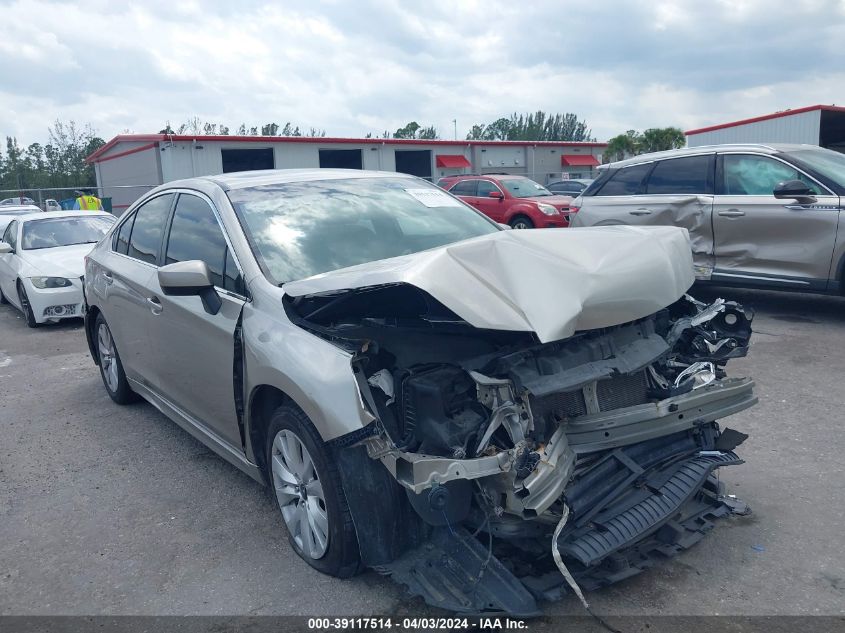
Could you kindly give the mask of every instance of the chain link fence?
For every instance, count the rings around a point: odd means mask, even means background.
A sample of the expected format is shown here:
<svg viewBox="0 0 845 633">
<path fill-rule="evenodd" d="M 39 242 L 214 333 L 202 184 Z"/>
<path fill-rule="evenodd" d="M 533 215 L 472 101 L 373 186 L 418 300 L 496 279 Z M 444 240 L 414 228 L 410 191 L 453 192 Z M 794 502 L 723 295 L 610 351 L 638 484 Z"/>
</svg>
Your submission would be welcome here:
<svg viewBox="0 0 845 633">
<path fill-rule="evenodd" d="M 9 204 L 32 204 L 46 211 L 63 209 L 68 210 L 72 209 L 80 191 L 95 195 L 101 199 L 105 211 L 120 215 L 129 204 L 151 189 L 159 185 L 116 185 L 105 187 L 79 185 L 67 187 L 39 188 L 0 189 L 0 205 Z"/>
</svg>

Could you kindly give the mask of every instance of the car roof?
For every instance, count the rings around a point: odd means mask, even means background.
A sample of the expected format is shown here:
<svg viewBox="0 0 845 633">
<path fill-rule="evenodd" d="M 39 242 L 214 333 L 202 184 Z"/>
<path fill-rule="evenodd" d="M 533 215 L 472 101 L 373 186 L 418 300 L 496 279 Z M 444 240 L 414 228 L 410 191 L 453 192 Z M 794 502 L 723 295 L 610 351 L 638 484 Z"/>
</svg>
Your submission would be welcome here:
<svg viewBox="0 0 845 633">
<path fill-rule="evenodd" d="M 0 215 L 7 214 L 17 213 L 21 211 L 30 211 L 34 213 L 40 213 L 41 209 L 37 206 L 31 205 L 25 204 L 27 205 L 0 205 Z"/>
<path fill-rule="evenodd" d="M 115 218 L 109 212 L 97 211 L 74 210 L 76 211 L 63 211 L 41 212 L 20 216 L 17 218 L 23 222 L 31 220 L 35 220 L 55 218 L 94 216 L 102 217 L 106 216 Z"/>
<path fill-rule="evenodd" d="M 371 178 L 395 178 L 399 177 L 417 178 L 411 175 L 393 172 L 351 169 L 308 168 L 310 169 L 279 169 L 247 171 L 192 178 L 169 182 L 156 191 L 182 187 L 189 187 L 197 182 L 214 183 L 226 191 L 249 187 L 329 180 Z"/>
<path fill-rule="evenodd" d="M 783 152 L 816 148 L 819 146 L 807 144 L 719 144 L 690 147 L 651 153 L 643 154 L 627 159 L 606 164 L 599 167 L 601 169 L 626 167 L 662 159 L 706 154 L 721 151 L 744 151 L 768 154 L 775 154 Z"/>
</svg>

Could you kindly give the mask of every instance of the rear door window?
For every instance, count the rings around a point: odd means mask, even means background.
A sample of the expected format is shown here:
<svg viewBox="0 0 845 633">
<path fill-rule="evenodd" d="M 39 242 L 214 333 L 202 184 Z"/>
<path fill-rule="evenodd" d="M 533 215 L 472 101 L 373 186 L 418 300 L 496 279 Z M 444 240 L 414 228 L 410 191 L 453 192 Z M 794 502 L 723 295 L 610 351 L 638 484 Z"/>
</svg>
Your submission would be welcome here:
<svg viewBox="0 0 845 633">
<path fill-rule="evenodd" d="M 634 195 L 640 192 L 641 185 L 644 178 L 653 166 L 650 162 L 621 169 L 611 176 L 595 195 L 600 196 Z"/>
<path fill-rule="evenodd" d="M 128 247 L 128 256 L 154 265 L 158 264 L 166 220 L 172 204 L 173 194 L 165 194 L 152 199 L 140 206 L 136 212 Z"/>
<path fill-rule="evenodd" d="M 135 217 L 134 213 L 122 223 L 115 236 L 115 240 L 113 246 L 113 251 L 126 255 L 128 255 L 129 241 Z"/>
<path fill-rule="evenodd" d="M 712 155 L 705 155 L 663 160 L 658 162 L 649 176 L 646 190 L 646 194 L 707 194 L 712 193 L 709 175 L 712 163 Z"/>
<path fill-rule="evenodd" d="M 476 196 L 478 180 L 465 180 L 457 183 L 449 190 L 453 195 L 462 196 Z"/>
</svg>

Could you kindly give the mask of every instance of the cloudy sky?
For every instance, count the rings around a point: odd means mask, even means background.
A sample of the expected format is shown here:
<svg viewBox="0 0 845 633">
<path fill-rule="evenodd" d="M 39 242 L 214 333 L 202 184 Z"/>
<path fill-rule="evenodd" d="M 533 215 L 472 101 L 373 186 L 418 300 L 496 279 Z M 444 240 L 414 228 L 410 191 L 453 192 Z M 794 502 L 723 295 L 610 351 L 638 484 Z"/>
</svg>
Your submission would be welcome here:
<svg viewBox="0 0 845 633">
<path fill-rule="evenodd" d="M 184 2 L 177 0 L 47 2 L 40 0 L 0 0 L 0 135 L 16 135 L 23 144 L 46 140 L 48 125 L 57 118 L 90 124 L 106 139 L 120 132 L 155 133 L 169 121 L 175 126 L 193 116 L 231 126 L 289 122 L 325 129 L 330 136 L 359 136 L 398 128 L 410 120 L 435 125 L 444 139 L 452 137 L 454 118 L 461 139 L 473 123 L 486 122 L 515 111 L 573 112 L 586 121 L 600 141 L 631 128 L 673 125 L 686 129 L 817 103 L 845 105 L 845 0 L 673 0 L 576 2 L 487 0 L 409 2 L 397 0 L 224 1 Z"/>
</svg>

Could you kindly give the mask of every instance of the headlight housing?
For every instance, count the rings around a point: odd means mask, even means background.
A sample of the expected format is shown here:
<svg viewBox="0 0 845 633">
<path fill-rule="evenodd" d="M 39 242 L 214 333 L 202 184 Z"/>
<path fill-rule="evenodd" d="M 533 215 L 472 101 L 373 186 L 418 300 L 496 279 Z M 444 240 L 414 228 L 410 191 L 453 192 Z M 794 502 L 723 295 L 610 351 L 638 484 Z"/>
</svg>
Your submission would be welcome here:
<svg viewBox="0 0 845 633">
<path fill-rule="evenodd" d="M 72 285 L 71 281 L 68 279 L 60 277 L 52 277 L 39 276 L 35 277 L 31 277 L 30 280 L 35 287 L 40 289 L 59 288 L 68 287 Z"/>
<path fill-rule="evenodd" d="M 554 206 L 542 203 L 538 203 L 537 206 L 541 212 L 547 215 L 558 215 L 558 210 Z"/>
</svg>

